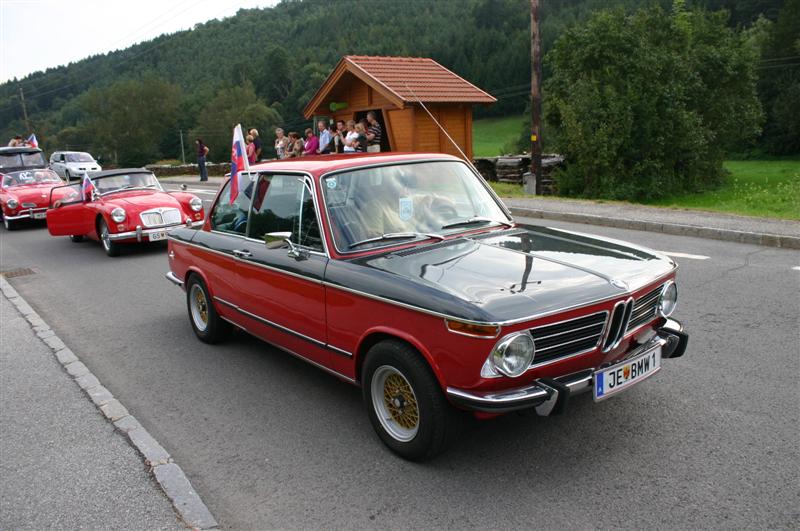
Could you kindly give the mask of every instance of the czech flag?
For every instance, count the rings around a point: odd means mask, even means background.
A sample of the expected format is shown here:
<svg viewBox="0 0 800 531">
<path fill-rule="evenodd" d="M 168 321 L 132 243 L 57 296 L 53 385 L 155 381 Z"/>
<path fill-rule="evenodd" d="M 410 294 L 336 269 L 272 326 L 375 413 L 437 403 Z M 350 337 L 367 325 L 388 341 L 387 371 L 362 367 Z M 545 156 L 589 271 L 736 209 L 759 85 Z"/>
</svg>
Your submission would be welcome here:
<svg viewBox="0 0 800 531">
<path fill-rule="evenodd" d="M 38 141 L 35 135 L 36 134 L 32 134 L 28 137 L 27 142 L 27 144 L 32 147 L 37 148 L 38 148 Z"/>
<path fill-rule="evenodd" d="M 243 188 L 242 183 L 242 172 L 249 172 L 249 164 L 246 155 L 245 143 L 242 131 L 241 124 L 237 124 L 233 131 L 233 138 L 231 160 L 231 177 L 230 204 L 234 203 L 240 192 Z"/>
<path fill-rule="evenodd" d="M 91 201 L 92 191 L 96 189 L 92 182 L 88 175 L 89 174 L 85 174 L 82 183 L 82 194 L 85 201 Z"/>
</svg>

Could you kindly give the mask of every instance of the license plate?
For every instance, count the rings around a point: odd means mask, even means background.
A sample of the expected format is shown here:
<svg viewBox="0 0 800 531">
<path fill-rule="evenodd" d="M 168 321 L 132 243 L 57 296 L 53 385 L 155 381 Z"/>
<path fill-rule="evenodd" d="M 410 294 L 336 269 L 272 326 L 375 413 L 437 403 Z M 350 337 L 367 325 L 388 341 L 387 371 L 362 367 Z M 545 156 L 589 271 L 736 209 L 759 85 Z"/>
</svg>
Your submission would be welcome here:
<svg viewBox="0 0 800 531">
<path fill-rule="evenodd" d="M 45 219 L 46 217 L 46 212 L 36 212 L 32 214 L 33 219 Z"/>
<path fill-rule="evenodd" d="M 659 371 L 661 367 L 661 346 L 659 345 L 647 351 L 623 362 L 594 373 L 594 400 L 599 401 L 640 382 Z"/>
<path fill-rule="evenodd" d="M 149 241 L 154 242 L 152 241 L 157 241 L 164 240 L 167 238 L 167 234 L 164 230 L 160 232 L 156 232 L 149 235 Z"/>
</svg>

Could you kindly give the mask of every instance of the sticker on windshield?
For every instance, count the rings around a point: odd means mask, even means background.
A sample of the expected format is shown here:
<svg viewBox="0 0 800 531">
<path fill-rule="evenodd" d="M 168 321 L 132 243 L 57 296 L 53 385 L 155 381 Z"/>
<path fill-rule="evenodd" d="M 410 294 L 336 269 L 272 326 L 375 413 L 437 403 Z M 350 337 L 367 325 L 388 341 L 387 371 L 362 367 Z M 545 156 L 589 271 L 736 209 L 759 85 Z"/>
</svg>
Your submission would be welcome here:
<svg viewBox="0 0 800 531">
<path fill-rule="evenodd" d="M 30 174 L 30 172 L 21 172 L 18 174 L 18 178 L 19 182 L 23 182 L 25 183 L 32 182 L 34 179 L 33 175 Z"/>
<path fill-rule="evenodd" d="M 326 180 L 326 184 L 329 189 L 335 189 L 337 185 L 337 180 L 334 178 L 330 178 Z"/>
<path fill-rule="evenodd" d="M 407 221 L 411 219 L 413 215 L 413 200 L 409 197 L 400 197 L 399 200 L 399 216 L 402 221 Z"/>
</svg>

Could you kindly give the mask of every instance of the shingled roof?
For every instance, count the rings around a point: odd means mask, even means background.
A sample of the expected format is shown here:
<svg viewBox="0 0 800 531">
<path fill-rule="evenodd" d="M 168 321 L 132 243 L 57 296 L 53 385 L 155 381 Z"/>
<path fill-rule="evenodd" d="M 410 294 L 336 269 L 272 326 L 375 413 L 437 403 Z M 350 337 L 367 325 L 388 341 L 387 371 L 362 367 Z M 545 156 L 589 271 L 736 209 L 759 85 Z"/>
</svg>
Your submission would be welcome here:
<svg viewBox="0 0 800 531">
<path fill-rule="evenodd" d="M 429 58 L 365 56 L 348 55 L 343 57 L 305 108 L 304 113 L 308 118 L 315 110 L 324 103 L 324 99 L 344 73 L 349 72 L 374 88 L 402 109 L 406 104 L 421 101 L 425 103 L 482 103 L 486 104 L 496 102 L 496 98 Z"/>
</svg>

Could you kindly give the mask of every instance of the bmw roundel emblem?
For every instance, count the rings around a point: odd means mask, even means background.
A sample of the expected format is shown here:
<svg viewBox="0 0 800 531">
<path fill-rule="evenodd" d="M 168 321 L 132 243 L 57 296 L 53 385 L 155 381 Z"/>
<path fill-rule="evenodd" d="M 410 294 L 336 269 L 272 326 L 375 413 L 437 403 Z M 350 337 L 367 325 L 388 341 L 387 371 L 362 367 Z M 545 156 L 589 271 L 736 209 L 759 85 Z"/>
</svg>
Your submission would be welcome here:
<svg viewBox="0 0 800 531">
<path fill-rule="evenodd" d="M 629 288 L 628 287 L 627 283 L 621 280 L 615 278 L 610 280 L 610 284 L 622 290 L 626 290 Z"/>
</svg>

